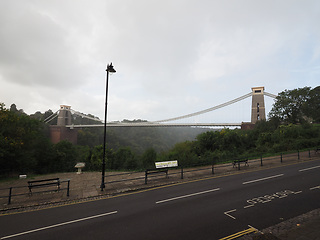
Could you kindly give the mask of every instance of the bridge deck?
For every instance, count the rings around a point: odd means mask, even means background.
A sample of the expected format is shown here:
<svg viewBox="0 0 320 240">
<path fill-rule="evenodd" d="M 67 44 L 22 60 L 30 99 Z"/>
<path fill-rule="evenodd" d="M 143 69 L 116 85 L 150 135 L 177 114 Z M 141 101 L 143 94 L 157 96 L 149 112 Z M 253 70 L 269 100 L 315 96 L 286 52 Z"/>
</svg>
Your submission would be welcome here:
<svg viewBox="0 0 320 240">
<path fill-rule="evenodd" d="M 144 123 L 107 123 L 107 127 L 240 127 L 242 123 L 151 123 L 146 122 Z M 72 128 L 78 128 L 97 127 L 102 127 L 105 125 L 103 124 L 93 124 L 91 125 L 68 125 L 65 127 Z"/>
</svg>

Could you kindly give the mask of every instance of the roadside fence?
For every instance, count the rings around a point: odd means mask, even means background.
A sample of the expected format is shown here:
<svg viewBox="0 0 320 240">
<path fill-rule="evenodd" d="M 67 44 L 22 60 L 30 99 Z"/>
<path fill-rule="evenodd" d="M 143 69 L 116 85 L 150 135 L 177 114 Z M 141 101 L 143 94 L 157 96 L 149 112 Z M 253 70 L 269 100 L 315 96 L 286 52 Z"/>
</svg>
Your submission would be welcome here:
<svg viewBox="0 0 320 240">
<path fill-rule="evenodd" d="M 281 163 L 284 163 L 302 161 L 314 158 L 315 157 L 320 157 L 320 152 L 319 148 L 314 149 L 316 150 L 299 151 L 280 153 L 275 156 L 263 156 L 263 155 L 252 157 L 254 156 L 235 159 L 223 160 L 218 161 L 216 160 L 212 160 L 211 163 L 207 162 L 201 165 L 194 165 L 160 168 L 146 169 L 145 171 L 141 171 L 106 175 L 106 184 L 110 184 L 123 182 L 130 181 L 140 181 L 141 184 L 144 179 L 144 184 L 148 184 L 149 181 L 166 178 L 175 179 L 183 179 L 187 176 L 192 175 L 213 175 L 219 173 L 226 173 L 243 169 L 248 169 L 250 166 L 259 167 Z M 123 178 L 116 180 L 107 180 L 115 177 L 116 176 L 123 176 Z"/>
</svg>

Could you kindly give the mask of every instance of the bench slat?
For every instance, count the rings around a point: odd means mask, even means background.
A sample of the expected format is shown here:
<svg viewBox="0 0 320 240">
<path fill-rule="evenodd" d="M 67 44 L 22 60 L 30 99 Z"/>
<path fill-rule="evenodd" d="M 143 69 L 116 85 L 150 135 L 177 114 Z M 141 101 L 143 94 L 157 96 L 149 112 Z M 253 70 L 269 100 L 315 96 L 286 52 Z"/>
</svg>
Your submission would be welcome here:
<svg viewBox="0 0 320 240">
<path fill-rule="evenodd" d="M 59 178 L 54 178 L 50 179 L 46 179 L 38 180 L 33 180 L 27 182 L 29 183 L 44 182 L 49 181 L 59 181 Z"/>
<path fill-rule="evenodd" d="M 39 187 L 53 185 L 59 185 L 61 184 L 57 182 L 55 183 L 51 183 L 37 184 L 33 185 L 35 184 L 31 185 L 28 186 L 32 188 L 35 187 Z"/>
</svg>

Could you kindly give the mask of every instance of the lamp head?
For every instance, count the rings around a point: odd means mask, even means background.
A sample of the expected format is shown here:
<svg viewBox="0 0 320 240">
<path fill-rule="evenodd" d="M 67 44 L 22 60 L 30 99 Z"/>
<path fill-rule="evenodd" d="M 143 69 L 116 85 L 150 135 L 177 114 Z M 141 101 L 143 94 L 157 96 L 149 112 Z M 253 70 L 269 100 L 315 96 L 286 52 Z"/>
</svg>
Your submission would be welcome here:
<svg viewBox="0 0 320 240">
<path fill-rule="evenodd" d="M 106 71 L 111 73 L 115 73 L 116 71 L 113 66 L 111 62 L 110 64 L 107 65 L 107 67 Z"/>
</svg>

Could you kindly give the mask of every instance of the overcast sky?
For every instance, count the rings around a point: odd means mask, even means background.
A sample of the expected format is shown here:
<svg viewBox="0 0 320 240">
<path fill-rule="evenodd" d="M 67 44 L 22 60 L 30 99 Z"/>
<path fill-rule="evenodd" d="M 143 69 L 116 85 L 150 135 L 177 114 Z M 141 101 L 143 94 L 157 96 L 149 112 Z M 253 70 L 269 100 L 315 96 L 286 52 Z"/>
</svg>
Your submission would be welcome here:
<svg viewBox="0 0 320 240">
<path fill-rule="evenodd" d="M 49 109 L 56 112 L 61 104 L 69 105 L 75 110 L 104 118 L 106 64 L 112 62 L 117 72 L 109 76 L 108 121 L 127 119 L 144 119 L 152 121 L 174 117 L 198 111 L 218 105 L 251 92 L 251 87 L 264 86 L 267 92 L 277 94 L 282 91 L 308 86 L 313 88 L 320 85 L 320 1 L 316 0 L 232 0 L 226 1 L 202 0 L 29 0 L 0 0 L 0 100 L 9 108 L 12 103 L 29 114 L 39 111 L 44 112 Z M 183 122 L 233 122 L 250 121 L 251 99 L 247 99 L 239 103 Z M 271 98 L 265 97 L 267 113 L 273 102 Z"/>
</svg>

